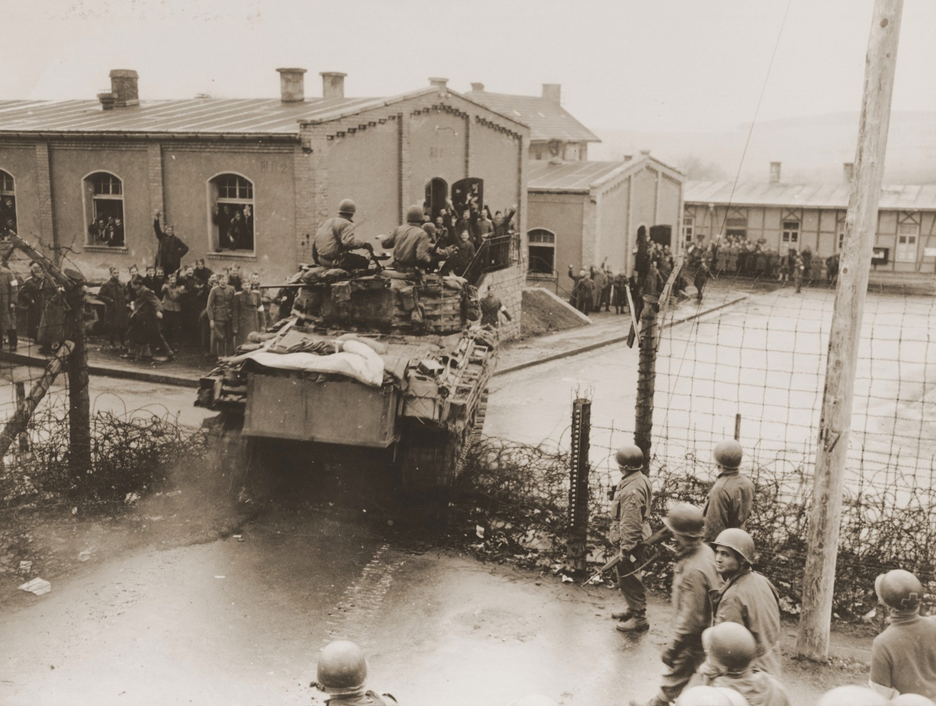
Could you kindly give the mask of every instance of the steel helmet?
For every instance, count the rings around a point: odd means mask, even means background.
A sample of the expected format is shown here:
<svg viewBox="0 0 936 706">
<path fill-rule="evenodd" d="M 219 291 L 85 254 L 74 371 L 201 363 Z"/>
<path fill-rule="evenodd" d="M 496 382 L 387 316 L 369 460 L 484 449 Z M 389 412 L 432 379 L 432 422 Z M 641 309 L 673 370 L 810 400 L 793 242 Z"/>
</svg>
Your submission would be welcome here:
<svg viewBox="0 0 936 706">
<path fill-rule="evenodd" d="M 356 212 L 356 205 L 354 201 L 350 199 L 344 199 L 339 203 L 338 213 L 341 215 L 353 216 Z"/>
<path fill-rule="evenodd" d="M 842 686 L 831 690 L 821 697 L 817 706 L 884 706 L 888 705 L 888 699 L 869 688 L 857 686 Z"/>
<path fill-rule="evenodd" d="M 616 452 L 615 459 L 618 466 L 623 470 L 642 470 L 644 462 L 644 456 L 642 451 L 638 446 L 631 444 L 627 444 L 620 447 Z"/>
<path fill-rule="evenodd" d="M 750 631 L 741 624 L 732 622 L 723 622 L 705 630 L 703 636 L 704 646 L 708 657 L 730 672 L 741 672 L 748 668 L 756 655 L 756 642 Z"/>
<path fill-rule="evenodd" d="M 674 534 L 692 537 L 703 537 L 704 516 L 701 510 L 688 503 L 678 503 L 671 507 L 662 523 Z"/>
<path fill-rule="evenodd" d="M 348 641 L 336 641 L 328 644 L 321 651 L 317 667 L 317 681 L 322 688 L 329 693 L 337 695 L 353 693 L 364 686 L 367 674 L 367 663 L 363 651 L 355 643 Z"/>
<path fill-rule="evenodd" d="M 875 590 L 880 601 L 890 608 L 902 611 L 915 610 L 919 608 L 923 595 L 923 587 L 920 581 L 910 572 L 900 569 L 896 569 L 879 576 L 875 583 Z"/>
<path fill-rule="evenodd" d="M 711 543 L 714 547 L 722 546 L 732 549 L 737 553 L 749 564 L 753 564 L 754 550 L 754 543 L 751 535 L 747 532 L 739 528 L 730 528 L 722 531 L 717 537 L 715 541 Z"/>
<path fill-rule="evenodd" d="M 421 224 L 423 220 L 424 212 L 423 206 L 413 205 L 408 208 L 406 218 L 408 223 Z"/>
<path fill-rule="evenodd" d="M 889 706 L 936 706 L 936 702 L 922 695 L 908 693 L 906 694 L 902 694 L 893 699 L 889 702 Z"/>
<path fill-rule="evenodd" d="M 696 686 L 683 691 L 676 701 L 676 706 L 734 706 L 732 702 L 724 693 L 722 689 L 710 686 Z"/>
<path fill-rule="evenodd" d="M 546 696 L 539 694 L 531 694 L 519 698 L 512 702 L 511 702 L 510 706 L 558 706 L 556 701 Z"/>
<path fill-rule="evenodd" d="M 716 445 L 713 455 L 716 462 L 719 466 L 728 469 L 736 469 L 740 466 L 743 454 L 742 446 L 736 440 L 724 440 Z"/>
</svg>

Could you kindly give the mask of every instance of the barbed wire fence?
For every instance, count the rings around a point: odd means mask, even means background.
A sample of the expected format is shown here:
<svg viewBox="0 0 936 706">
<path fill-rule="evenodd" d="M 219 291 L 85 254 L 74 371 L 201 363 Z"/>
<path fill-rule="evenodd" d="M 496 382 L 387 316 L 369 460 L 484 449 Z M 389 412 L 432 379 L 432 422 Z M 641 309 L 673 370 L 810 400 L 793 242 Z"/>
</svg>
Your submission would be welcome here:
<svg viewBox="0 0 936 706">
<path fill-rule="evenodd" d="M 745 459 L 742 468 L 756 483 L 755 512 L 748 525 L 758 547 L 757 567 L 779 587 L 785 612 L 798 614 L 806 552 L 806 536 L 834 292 L 828 289 L 804 289 L 800 295 L 788 288 L 753 293 L 739 305 L 663 330 L 656 365 L 650 476 L 655 492 L 651 522 L 658 528 L 669 504 L 682 499 L 701 507 L 717 472 L 711 453 L 718 441 L 734 437 L 738 418 Z M 849 446 L 849 462 L 837 574 L 835 612 L 841 618 L 856 619 L 875 608 L 874 578 L 893 567 L 914 571 L 927 586 L 929 607 L 936 605 L 936 339 L 936 302 L 933 298 L 870 294 L 865 309 Z M 494 543 L 537 566 L 562 569 L 561 552 L 537 558 L 529 549 L 563 541 L 562 526 L 568 509 L 569 455 L 552 447 L 531 448 L 497 439 L 485 439 L 471 454 L 468 485 L 479 492 L 478 507 L 496 515 L 508 508 L 517 513 L 498 521 L 497 541 L 479 544 L 481 553 L 495 551 Z M 593 562 L 607 557 L 608 495 L 620 478 L 613 460 L 616 447 L 633 441 L 633 419 L 612 420 L 597 407 L 592 414 L 589 547 Z M 668 590 L 672 563 L 663 559 L 649 568 L 649 581 L 662 591 Z"/>
</svg>

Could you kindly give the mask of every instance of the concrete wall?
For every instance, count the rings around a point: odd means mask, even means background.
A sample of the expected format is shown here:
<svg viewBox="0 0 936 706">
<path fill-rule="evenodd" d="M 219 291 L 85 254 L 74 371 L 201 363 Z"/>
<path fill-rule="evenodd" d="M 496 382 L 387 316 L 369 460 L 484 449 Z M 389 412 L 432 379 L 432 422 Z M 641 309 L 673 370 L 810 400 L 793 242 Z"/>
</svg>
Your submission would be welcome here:
<svg viewBox="0 0 936 706">
<path fill-rule="evenodd" d="M 389 234 L 399 223 L 400 180 L 399 157 L 399 131 L 397 122 L 388 122 L 370 127 L 365 131 L 334 138 L 328 149 L 328 209 L 330 214 L 335 214 L 341 199 L 352 198 L 357 205 L 357 213 L 354 220 L 359 224 L 355 232 L 358 237 L 377 242 L 375 236 L 379 234 Z"/>
<path fill-rule="evenodd" d="M 574 193 L 570 194 L 531 192 L 528 197 L 529 207 L 529 215 L 527 231 L 538 228 L 544 228 L 555 233 L 556 240 L 555 266 L 560 279 L 560 285 L 566 288 L 567 280 L 566 274 L 569 264 L 577 272 L 583 266 L 582 243 L 583 221 L 585 214 L 585 204 L 588 199 L 588 194 Z"/>
<path fill-rule="evenodd" d="M 606 263 L 611 270 L 616 272 L 627 270 L 630 251 L 632 247 L 627 221 L 629 203 L 628 180 L 624 179 L 597 194 L 597 207 L 599 212 L 595 251 L 594 264 Z"/>
</svg>

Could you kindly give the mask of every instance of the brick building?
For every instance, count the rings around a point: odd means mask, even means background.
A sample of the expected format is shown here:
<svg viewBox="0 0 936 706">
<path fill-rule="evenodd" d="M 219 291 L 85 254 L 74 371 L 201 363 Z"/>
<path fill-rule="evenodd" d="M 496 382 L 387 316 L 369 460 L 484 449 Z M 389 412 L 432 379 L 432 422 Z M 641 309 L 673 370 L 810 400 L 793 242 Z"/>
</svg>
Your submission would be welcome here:
<svg viewBox="0 0 936 706">
<path fill-rule="evenodd" d="M 448 89 L 446 79 L 430 79 L 429 87 L 390 98 L 345 98 L 343 73 L 324 72 L 322 97 L 305 97 L 303 69 L 280 69 L 281 99 L 210 99 L 147 101 L 140 98 L 136 71 L 111 71 L 112 90 L 91 101 L 0 101 L 0 230 L 10 221 L 19 235 L 52 253 L 70 248 L 68 256 L 92 280 L 105 280 L 108 265 L 127 268 L 154 262 L 157 242 L 152 227 L 153 213 L 159 209 L 190 249 L 184 263 L 204 257 L 213 270 L 237 264 L 246 272 L 258 271 L 264 281 L 275 282 L 296 271 L 299 262 L 311 262 L 311 240 L 320 222 L 335 213 L 342 198 L 353 198 L 358 206 L 356 235 L 374 241 L 401 222 L 409 205 L 446 194 L 463 178 L 483 179 L 485 203 L 495 211 L 517 204 L 517 228 L 526 232 L 526 165 L 531 131 L 514 116 L 504 115 Z M 525 262 L 489 276 L 519 325 L 520 290 Z"/>
<path fill-rule="evenodd" d="M 853 171 L 851 162 L 844 165 L 842 181 L 838 184 L 810 185 L 783 183 L 780 177 L 781 163 L 773 162 L 768 182 L 687 182 L 682 225 L 682 241 L 708 243 L 722 235 L 745 238 L 753 242 L 761 242 L 766 249 L 785 252 L 790 248 L 807 248 L 823 259 L 841 250 Z M 905 279 L 913 273 L 932 276 L 936 271 L 936 185 L 883 186 L 880 198 L 872 268 L 873 281 L 883 282 L 889 278 Z"/>
</svg>

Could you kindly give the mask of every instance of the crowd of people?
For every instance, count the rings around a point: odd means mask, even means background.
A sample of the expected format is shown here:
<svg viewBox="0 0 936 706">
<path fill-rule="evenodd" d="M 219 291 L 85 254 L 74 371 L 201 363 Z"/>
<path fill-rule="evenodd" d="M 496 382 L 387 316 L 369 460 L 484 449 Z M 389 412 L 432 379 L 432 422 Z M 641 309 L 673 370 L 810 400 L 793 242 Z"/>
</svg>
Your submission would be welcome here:
<svg viewBox="0 0 936 706">
<path fill-rule="evenodd" d="M 14 197 L 10 196 L 3 196 L 0 200 L 0 240 L 7 238 L 11 235 L 16 235 L 17 224 L 16 221 L 16 211 Z"/>
<path fill-rule="evenodd" d="M 122 218 L 118 216 L 107 216 L 101 215 L 91 222 L 88 227 L 89 243 L 93 245 L 102 245 L 110 247 L 123 247 L 125 244 L 125 238 L 123 222 Z"/>
</svg>

